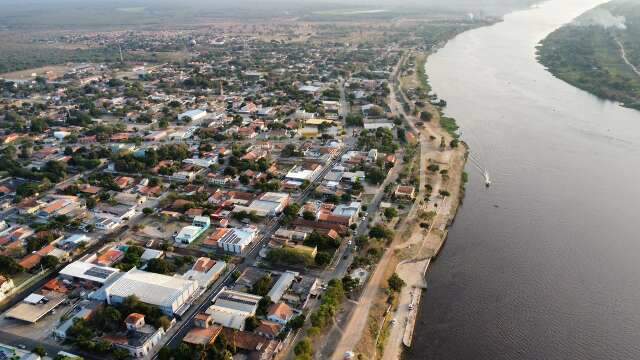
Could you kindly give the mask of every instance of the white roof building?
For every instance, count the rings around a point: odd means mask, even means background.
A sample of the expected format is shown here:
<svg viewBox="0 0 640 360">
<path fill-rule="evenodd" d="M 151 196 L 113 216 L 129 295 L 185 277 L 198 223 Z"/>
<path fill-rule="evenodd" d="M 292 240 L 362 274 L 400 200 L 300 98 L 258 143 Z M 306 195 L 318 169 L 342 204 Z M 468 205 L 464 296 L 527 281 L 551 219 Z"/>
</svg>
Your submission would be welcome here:
<svg viewBox="0 0 640 360">
<path fill-rule="evenodd" d="M 64 277 L 103 284 L 116 277 L 120 270 L 115 268 L 100 266 L 88 262 L 76 261 L 71 263 L 61 270 L 59 274 Z"/>
<path fill-rule="evenodd" d="M 285 177 L 286 179 L 303 181 L 307 180 L 308 181 L 312 181 L 314 176 L 317 172 L 317 170 L 303 169 L 298 166 L 296 166 L 290 170 L 286 175 Z"/>
<path fill-rule="evenodd" d="M 315 93 L 319 91 L 320 89 L 320 87 L 309 85 L 304 85 L 299 88 L 299 92 L 300 91 L 308 93 Z"/>
<path fill-rule="evenodd" d="M 193 110 L 189 110 L 178 115 L 178 120 L 181 121 L 186 117 L 190 117 L 192 121 L 196 121 L 201 119 L 205 117 L 207 115 L 206 111 L 199 109 L 195 109 Z"/>
<path fill-rule="evenodd" d="M 267 192 L 251 203 L 246 210 L 249 212 L 255 212 L 259 216 L 274 216 L 282 212 L 289 203 L 290 198 L 289 194 L 283 193 Z"/>
<path fill-rule="evenodd" d="M 295 280 L 299 273 L 288 270 L 281 275 L 271 289 L 267 295 L 274 302 L 279 302 L 282 296 L 291 286 Z"/>
<path fill-rule="evenodd" d="M 104 287 L 107 302 L 110 304 L 115 304 L 123 302 L 126 298 L 132 295 L 136 295 L 142 302 L 159 307 L 166 314 L 171 315 L 184 313 L 188 308 L 194 295 L 198 288 L 197 282 L 191 280 L 143 271 L 133 268 L 112 283 Z"/>
<path fill-rule="evenodd" d="M 181 276 L 182 278 L 197 281 L 199 286 L 202 288 L 206 288 L 216 281 L 224 271 L 226 268 L 226 263 L 223 261 L 217 261 L 206 257 L 202 257 L 197 259 L 192 268 Z"/>
<path fill-rule="evenodd" d="M 175 241 L 184 244 L 188 244 L 194 241 L 208 229 L 210 225 L 210 218 L 206 216 L 196 216 L 193 221 L 191 225 L 183 227 L 177 236 L 176 234 Z"/>
<path fill-rule="evenodd" d="M 190 225 L 182 228 L 178 234 L 175 238 L 175 241 L 179 243 L 188 244 L 194 241 L 204 230 L 200 227 Z"/>
<path fill-rule="evenodd" d="M 143 253 L 140 258 L 143 261 L 147 261 L 158 258 L 163 257 L 161 256 L 165 253 L 163 251 L 159 250 L 145 248 L 144 252 Z"/>
<path fill-rule="evenodd" d="M 226 232 L 218 241 L 218 247 L 222 247 L 225 251 L 237 254 L 241 254 L 245 249 L 248 246 L 254 241 L 257 235 L 258 231 L 255 226 L 248 226 L 241 229 L 233 228 Z"/>
<path fill-rule="evenodd" d="M 213 303 L 205 312 L 210 315 L 215 323 L 230 328 L 240 330 L 244 330 L 245 321 L 247 318 L 255 315 L 261 296 L 254 295 L 222 288 L 224 289 L 214 298 Z"/>
</svg>

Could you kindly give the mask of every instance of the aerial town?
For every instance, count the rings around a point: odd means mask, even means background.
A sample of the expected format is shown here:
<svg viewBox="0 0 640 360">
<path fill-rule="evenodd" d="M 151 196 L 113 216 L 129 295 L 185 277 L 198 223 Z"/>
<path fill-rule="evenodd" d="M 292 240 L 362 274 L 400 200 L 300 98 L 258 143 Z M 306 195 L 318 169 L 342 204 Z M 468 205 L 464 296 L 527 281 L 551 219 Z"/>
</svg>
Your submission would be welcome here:
<svg viewBox="0 0 640 360">
<path fill-rule="evenodd" d="M 0 80 L 0 340 L 0 352 L 8 358 L 167 359 L 311 359 L 314 352 L 340 358 L 382 347 L 381 343 L 342 344 L 337 328 L 349 326 L 373 339 L 368 328 L 380 328 L 385 337 L 409 338 L 415 316 L 411 314 L 420 280 L 396 274 L 395 265 L 414 256 L 431 257 L 443 243 L 463 185 L 464 144 L 458 141 L 455 121 L 440 116 L 439 109 L 447 104 L 430 91 L 423 69 L 429 46 L 396 45 L 395 41 L 314 43 L 267 39 L 250 34 L 208 30 L 179 36 L 188 38 L 189 59 L 152 62 L 131 60 L 136 47 L 168 50 L 179 35 L 161 32 L 73 34 L 41 41 L 80 43 L 124 42 L 116 62 L 79 62 Z M 289 38 L 318 36 L 287 30 Z M 371 299 L 363 308 L 352 305 L 365 296 Z"/>
</svg>

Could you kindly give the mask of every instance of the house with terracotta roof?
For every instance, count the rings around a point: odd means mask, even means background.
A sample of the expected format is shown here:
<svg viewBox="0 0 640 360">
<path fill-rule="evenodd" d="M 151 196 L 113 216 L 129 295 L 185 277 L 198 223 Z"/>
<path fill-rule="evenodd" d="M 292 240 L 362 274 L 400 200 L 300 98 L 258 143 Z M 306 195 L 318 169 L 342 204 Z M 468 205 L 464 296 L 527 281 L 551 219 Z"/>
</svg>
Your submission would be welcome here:
<svg viewBox="0 0 640 360">
<path fill-rule="evenodd" d="M 96 260 L 93 261 L 94 264 L 102 266 L 109 267 L 118 262 L 124 258 L 125 254 L 124 252 L 116 248 L 112 248 L 97 256 Z"/>
<path fill-rule="evenodd" d="M 28 255 L 21 259 L 18 263 L 21 267 L 28 271 L 36 267 L 40 262 L 42 258 L 42 256 L 41 256 L 36 253 L 33 253 Z"/>
<path fill-rule="evenodd" d="M 15 206 L 17 208 L 20 215 L 26 215 L 35 214 L 39 210 L 46 204 L 40 202 L 34 197 L 30 197 L 24 199 Z"/>
<path fill-rule="evenodd" d="M 272 340 L 260 335 L 243 331 L 236 331 L 226 328 L 222 332 L 230 345 L 231 344 L 237 349 L 247 354 L 249 359 L 268 360 L 276 359 L 275 358 L 282 348 L 282 343 L 276 340 Z"/>
<path fill-rule="evenodd" d="M 68 293 L 69 290 L 61 280 L 57 278 L 54 278 L 45 283 L 42 288 L 48 291 L 53 291 L 64 294 Z"/>
<path fill-rule="evenodd" d="M 205 313 L 199 313 L 194 318 L 194 328 L 191 329 L 183 339 L 183 342 L 193 345 L 207 346 L 214 343 L 219 334 L 222 332 L 223 327 L 214 324 L 211 316 Z"/>
<path fill-rule="evenodd" d="M 399 199 L 404 199 L 413 200 L 415 197 L 415 188 L 412 186 L 408 186 L 398 185 L 395 191 L 394 192 L 395 197 Z"/>
<path fill-rule="evenodd" d="M 119 176 L 114 179 L 115 184 L 121 189 L 123 189 L 127 188 L 131 186 L 135 183 L 135 179 L 131 177 L 123 176 Z"/>
<path fill-rule="evenodd" d="M 85 194 L 92 195 L 97 195 L 103 189 L 100 187 L 87 184 L 84 184 L 79 188 L 80 192 Z"/>
<path fill-rule="evenodd" d="M 267 315 L 268 320 L 279 324 L 284 325 L 290 320 L 294 317 L 294 311 L 286 304 L 281 302 L 277 303 L 271 305 L 268 310 Z"/>
<path fill-rule="evenodd" d="M 271 321 L 267 321 L 263 320 L 260 324 L 254 331 L 255 333 L 264 337 L 268 339 L 275 339 L 280 333 L 282 331 L 283 325 Z"/>
<path fill-rule="evenodd" d="M 77 197 L 73 196 L 63 196 L 55 199 L 48 203 L 37 212 L 37 216 L 41 218 L 46 219 L 50 218 L 54 216 L 62 215 L 66 215 L 72 212 L 77 209 L 79 209 L 79 205 L 77 201 Z"/>
</svg>

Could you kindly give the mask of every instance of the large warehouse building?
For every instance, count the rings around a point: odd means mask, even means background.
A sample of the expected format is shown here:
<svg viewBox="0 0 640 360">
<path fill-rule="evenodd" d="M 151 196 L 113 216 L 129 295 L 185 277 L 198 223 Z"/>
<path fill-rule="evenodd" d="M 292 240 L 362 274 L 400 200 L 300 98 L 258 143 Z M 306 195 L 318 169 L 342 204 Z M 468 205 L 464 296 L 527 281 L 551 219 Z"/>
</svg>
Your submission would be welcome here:
<svg viewBox="0 0 640 360">
<path fill-rule="evenodd" d="M 132 295 L 136 295 L 141 302 L 156 306 L 162 310 L 166 315 L 181 315 L 187 310 L 198 289 L 198 282 L 186 279 L 142 271 L 135 268 L 133 268 L 109 285 L 105 285 L 104 290 L 107 303 L 112 304 L 122 303 L 126 298 Z"/>
</svg>

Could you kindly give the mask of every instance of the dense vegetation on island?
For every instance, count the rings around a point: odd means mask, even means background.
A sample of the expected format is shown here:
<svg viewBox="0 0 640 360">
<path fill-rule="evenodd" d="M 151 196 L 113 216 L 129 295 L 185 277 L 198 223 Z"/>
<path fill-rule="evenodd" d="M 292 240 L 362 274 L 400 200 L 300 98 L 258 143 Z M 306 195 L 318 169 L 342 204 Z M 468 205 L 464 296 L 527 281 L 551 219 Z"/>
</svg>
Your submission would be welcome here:
<svg viewBox="0 0 640 360">
<path fill-rule="evenodd" d="M 558 29 L 542 41 L 538 49 L 539 60 L 555 76 L 577 87 L 590 92 L 602 98 L 617 101 L 631 108 L 640 109 L 640 76 L 632 67 L 640 68 L 640 3 L 621 1 L 612 1 L 587 12 L 573 22 Z M 623 57 L 623 49 L 629 62 L 628 64 Z"/>
</svg>

